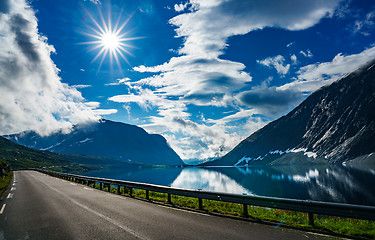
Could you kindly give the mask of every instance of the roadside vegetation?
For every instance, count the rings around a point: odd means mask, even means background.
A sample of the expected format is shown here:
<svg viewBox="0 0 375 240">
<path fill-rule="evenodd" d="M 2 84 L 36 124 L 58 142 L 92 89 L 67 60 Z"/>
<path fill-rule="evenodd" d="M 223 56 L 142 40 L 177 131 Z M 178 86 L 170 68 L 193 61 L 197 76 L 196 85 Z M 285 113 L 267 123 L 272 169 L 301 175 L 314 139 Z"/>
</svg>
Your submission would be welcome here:
<svg viewBox="0 0 375 240">
<path fill-rule="evenodd" d="M 329 234 L 336 234 L 350 236 L 356 238 L 375 239 L 375 221 L 327 216 L 323 215 L 315 215 L 314 222 L 314 226 L 309 225 L 308 217 L 306 213 L 252 206 L 249 205 L 247 218 L 257 222 L 264 222 L 275 225 L 275 229 L 281 225 L 295 227 L 310 230 L 320 231 Z M 243 208 L 242 204 L 233 203 L 218 201 L 203 199 L 203 211 L 220 214 L 243 217 Z M 199 204 L 197 198 L 172 195 L 171 197 L 172 205 L 178 207 L 199 210 Z M 168 204 L 168 199 L 167 194 L 149 191 L 149 200 L 164 204 Z M 133 189 L 132 194 L 133 197 L 142 199 L 146 199 L 146 191 L 139 189 Z M 121 195 L 130 196 L 130 188 L 121 188 L 120 191 Z M 110 191 L 117 194 L 117 187 L 111 186 Z M 97 184 L 91 184 L 90 186 L 99 189 L 101 185 Z M 103 185 L 103 191 L 108 191 L 108 186 Z"/>
<path fill-rule="evenodd" d="M 94 168 L 89 166 L 75 163 L 69 160 L 63 158 L 65 155 L 60 155 L 46 151 L 41 151 L 32 149 L 22 146 L 0 136 L 0 159 L 9 163 L 11 170 L 19 170 L 33 168 L 42 168 L 55 171 L 68 172 L 72 172 L 79 173 L 94 169 Z"/>
<path fill-rule="evenodd" d="M 0 198 L 7 189 L 9 184 L 10 184 L 12 177 L 13 173 L 12 172 L 7 170 L 8 166 L 9 166 L 7 162 L 3 161 L 0 161 Z"/>
</svg>

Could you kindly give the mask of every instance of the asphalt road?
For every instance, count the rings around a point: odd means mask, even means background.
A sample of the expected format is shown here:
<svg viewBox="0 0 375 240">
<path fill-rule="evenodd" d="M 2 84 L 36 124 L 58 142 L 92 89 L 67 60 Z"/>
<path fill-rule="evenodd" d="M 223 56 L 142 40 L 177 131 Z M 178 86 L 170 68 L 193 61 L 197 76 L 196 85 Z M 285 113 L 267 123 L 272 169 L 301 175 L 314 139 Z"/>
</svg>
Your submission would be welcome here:
<svg viewBox="0 0 375 240">
<path fill-rule="evenodd" d="M 130 239 L 241 239 L 327 239 L 322 236 L 294 230 L 282 228 L 275 229 L 271 226 L 233 219 L 192 212 L 169 207 L 101 191 L 32 171 L 16 171 L 11 191 L 7 192 L 0 206 L 0 239 L 10 240 L 15 239 Z"/>
</svg>

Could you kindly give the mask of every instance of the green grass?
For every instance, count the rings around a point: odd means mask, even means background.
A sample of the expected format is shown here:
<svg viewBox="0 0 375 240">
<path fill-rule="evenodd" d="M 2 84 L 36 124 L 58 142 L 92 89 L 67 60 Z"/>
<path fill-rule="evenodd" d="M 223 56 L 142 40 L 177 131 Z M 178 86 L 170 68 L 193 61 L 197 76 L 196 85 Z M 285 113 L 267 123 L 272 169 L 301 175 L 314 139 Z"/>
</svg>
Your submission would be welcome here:
<svg viewBox="0 0 375 240">
<path fill-rule="evenodd" d="M 248 218 L 258 221 L 266 221 L 275 224 L 275 226 L 279 224 L 301 228 L 309 230 L 317 230 L 329 233 L 341 234 L 356 237 L 375 239 L 375 221 L 370 221 L 357 219 L 334 217 L 319 215 L 315 215 L 314 222 L 314 226 L 309 226 L 307 213 L 260 207 L 248 205 Z M 204 211 L 235 216 L 243 216 L 243 205 L 240 204 L 203 199 L 203 207 Z M 196 198 L 172 195 L 171 200 L 173 205 L 184 208 L 199 209 L 198 199 Z M 167 203 L 167 194 L 149 191 L 149 199 L 152 201 L 159 202 L 164 204 Z M 133 197 L 145 199 L 146 197 L 146 191 L 141 189 L 133 189 Z M 120 192 L 123 195 L 130 195 L 130 189 L 121 187 Z M 117 187 L 111 186 L 110 191 L 117 194 Z M 90 183 L 90 186 L 99 189 L 100 185 L 97 183 L 95 185 Z M 103 191 L 108 191 L 108 186 L 103 185 Z"/>
<path fill-rule="evenodd" d="M 0 159 L 9 163 L 11 170 L 19 170 L 31 168 L 43 168 L 47 170 L 66 172 L 73 172 L 78 173 L 86 171 L 92 168 L 71 162 L 56 154 L 46 151 L 41 151 L 32 149 L 22 146 L 0 136 Z"/>
<path fill-rule="evenodd" d="M 0 198 L 7 189 L 9 184 L 10 184 L 12 177 L 13 173 L 11 172 L 10 171 L 7 175 L 0 177 Z"/>
</svg>

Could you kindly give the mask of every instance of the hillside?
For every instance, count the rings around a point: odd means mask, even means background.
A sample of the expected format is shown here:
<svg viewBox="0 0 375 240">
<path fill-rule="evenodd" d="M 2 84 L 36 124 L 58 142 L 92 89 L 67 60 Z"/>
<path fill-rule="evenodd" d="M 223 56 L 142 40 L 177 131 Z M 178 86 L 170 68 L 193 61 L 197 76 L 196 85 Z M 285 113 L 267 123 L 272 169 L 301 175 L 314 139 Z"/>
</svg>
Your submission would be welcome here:
<svg viewBox="0 0 375 240">
<path fill-rule="evenodd" d="M 120 160 L 127 163 L 140 163 L 150 165 L 185 165 L 181 159 L 168 144 L 166 140 L 161 135 L 153 134 L 149 134 L 142 128 L 132 125 L 102 119 L 101 121 L 84 125 L 76 125 L 70 133 L 66 134 L 59 132 L 43 137 L 32 131 L 25 132 L 18 134 L 6 136 L 6 138 L 25 146 L 35 149 L 42 150 L 46 150 L 58 153 L 91 156 Z"/>
<path fill-rule="evenodd" d="M 291 163 L 295 164 L 307 162 L 321 162 L 338 163 L 359 157 L 367 156 L 375 151 L 375 60 L 354 72 L 327 86 L 323 87 L 312 94 L 297 107 L 288 114 L 270 123 L 244 140 L 231 151 L 220 159 L 203 164 L 211 166 L 231 166 L 235 165 L 280 163 L 285 164 Z"/>
<path fill-rule="evenodd" d="M 12 170 L 31 168 L 45 167 L 56 170 L 71 171 L 83 171 L 87 169 L 87 167 L 82 166 L 48 152 L 40 151 L 28 148 L 15 143 L 0 136 L 0 160 L 5 161 L 9 163 Z"/>
</svg>

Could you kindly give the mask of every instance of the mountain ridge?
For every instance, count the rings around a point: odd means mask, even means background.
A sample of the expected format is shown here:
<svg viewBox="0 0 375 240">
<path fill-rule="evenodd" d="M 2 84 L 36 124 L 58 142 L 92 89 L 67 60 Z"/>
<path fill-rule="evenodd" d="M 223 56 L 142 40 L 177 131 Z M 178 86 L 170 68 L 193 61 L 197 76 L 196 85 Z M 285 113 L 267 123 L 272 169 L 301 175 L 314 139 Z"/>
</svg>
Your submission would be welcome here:
<svg viewBox="0 0 375 240">
<path fill-rule="evenodd" d="M 270 164 L 287 153 L 293 157 L 298 153 L 302 152 L 309 157 L 311 162 L 318 158 L 320 163 L 324 159 L 330 163 L 341 162 L 375 152 L 375 61 L 373 60 L 357 70 L 343 77 L 329 85 L 325 86 L 314 92 L 292 111 L 267 125 L 249 136 L 223 157 L 217 160 L 203 164 L 207 166 L 223 165 Z"/>
<path fill-rule="evenodd" d="M 59 156 L 49 152 L 37 150 L 25 147 L 7 139 L 0 136 L 0 159 L 9 163 L 12 170 L 32 168 L 48 168 L 52 170 L 58 170 L 68 172 L 73 171 L 78 172 L 85 171 L 91 169 L 91 167 L 84 165 L 78 164 L 63 157 L 66 156 Z"/>
<path fill-rule="evenodd" d="M 185 165 L 181 159 L 169 145 L 163 136 L 156 134 L 148 134 L 143 128 L 133 125 L 102 119 L 98 122 L 74 126 L 71 132 L 66 134 L 59 132 L 43 137 L 32 131 L 23 132 L 18 134 L 8 135 L 6 137 L 11 140 L 25 146 L 36 149 L 41 149 L 64 154 L 69 154 L 93 156 L 115 159 L 119 159 L 125 162 L 131 163 L 135 162 L 153 165 Z"/>
</svg>

